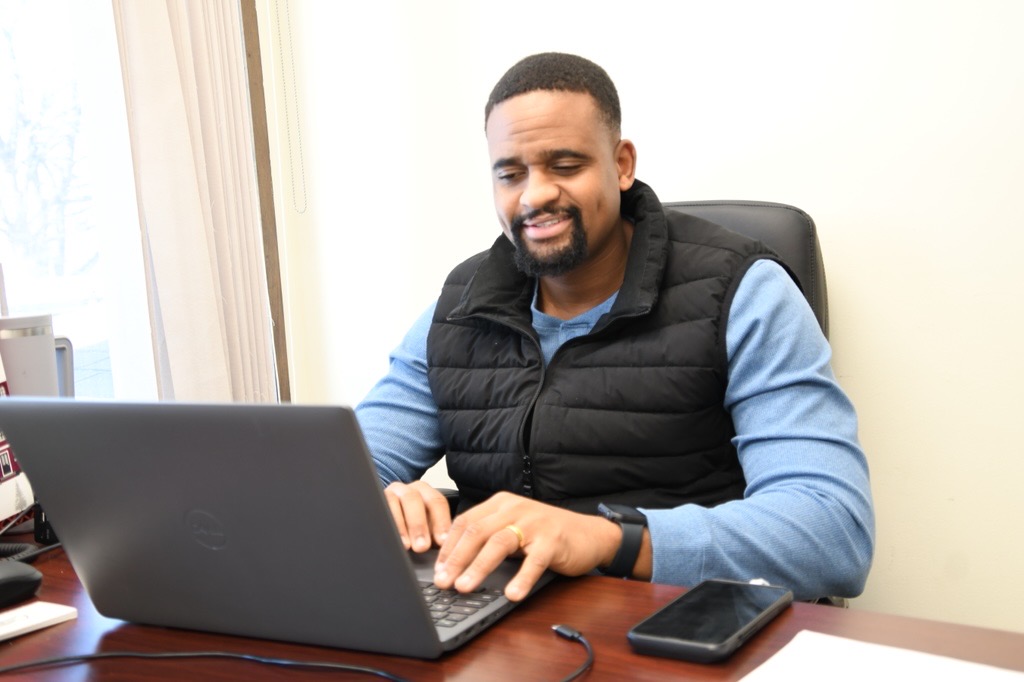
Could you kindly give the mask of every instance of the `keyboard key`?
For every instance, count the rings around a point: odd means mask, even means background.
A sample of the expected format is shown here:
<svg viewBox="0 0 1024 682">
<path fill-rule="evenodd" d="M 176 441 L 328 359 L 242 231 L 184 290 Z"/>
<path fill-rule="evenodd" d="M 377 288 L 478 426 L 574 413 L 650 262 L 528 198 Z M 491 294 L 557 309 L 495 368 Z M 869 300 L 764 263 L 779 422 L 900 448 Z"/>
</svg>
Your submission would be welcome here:
<svg viewBox="0 0 1024 682">
<path fill-rule="evenodd" d="M 475 609 L 479 609 L 485 607 L 489 602 L 484 600 L 476 599 L 460 599 L 455 601 L 455 605 L 469 607 Z"/>
</svg>

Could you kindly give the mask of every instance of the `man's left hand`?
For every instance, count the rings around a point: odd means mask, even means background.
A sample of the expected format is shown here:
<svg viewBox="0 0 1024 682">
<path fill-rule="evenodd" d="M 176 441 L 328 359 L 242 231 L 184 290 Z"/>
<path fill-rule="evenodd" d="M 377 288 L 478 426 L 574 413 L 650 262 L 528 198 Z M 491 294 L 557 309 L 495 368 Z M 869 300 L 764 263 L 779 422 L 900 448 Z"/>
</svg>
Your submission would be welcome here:
<svg viewBox="0 0 1024 682">
<path fill-rule="evenodd" d="M 503 491 L 455 518 L 440 551 L 435 570 L 435 584 L 442 589 L 454 588 L 461 592 L 473 591 L 505 558 L 517 554 L 523 556 L 521 568 L 505 589 L 506 596 L 515 602 L 525 598 L 546 569 L 568 576 L 582 575 L 599 566 L 610 564 L 622 541 L 622 532 L 618 525 L 602 517 L 572 512 Z"/>
</svg>

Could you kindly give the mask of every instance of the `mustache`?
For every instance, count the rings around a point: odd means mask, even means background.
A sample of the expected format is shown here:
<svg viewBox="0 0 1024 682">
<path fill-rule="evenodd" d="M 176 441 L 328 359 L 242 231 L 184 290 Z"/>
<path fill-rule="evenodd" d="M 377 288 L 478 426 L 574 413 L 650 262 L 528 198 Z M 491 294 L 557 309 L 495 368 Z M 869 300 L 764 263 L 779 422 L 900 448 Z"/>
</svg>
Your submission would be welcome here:
<svg viewBox="0 0 1024 682">
<path fill-rule="evenodd" d="M 581 214 L 579 209 L 574 206 L 563 207 L 551 206 L 547 206 L 531 211 L 525 214 L 517 215 L 511 222 L 510 226 L 512 233 L 520 233 L 526 222 L 545 214 L 554 215 L 565 214 L 578 223 L 581 219 Z"/>
</svg>

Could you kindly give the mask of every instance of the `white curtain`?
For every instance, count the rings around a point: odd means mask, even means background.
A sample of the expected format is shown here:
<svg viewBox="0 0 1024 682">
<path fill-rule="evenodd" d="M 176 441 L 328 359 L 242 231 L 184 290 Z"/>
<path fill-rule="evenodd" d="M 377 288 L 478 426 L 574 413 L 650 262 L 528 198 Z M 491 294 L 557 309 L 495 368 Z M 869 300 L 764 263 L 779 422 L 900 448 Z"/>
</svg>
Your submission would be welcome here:
<svg viewBox="0 0 1024 682">
<path fill-rule="evenodd" d="M 237 0 L 112 0 L 122 66 L 146 268 L 160 399 L 203 401 L 275 401 L 278 397 L 255 168 L 252 126 L 240 8 Z"/>
</svg>

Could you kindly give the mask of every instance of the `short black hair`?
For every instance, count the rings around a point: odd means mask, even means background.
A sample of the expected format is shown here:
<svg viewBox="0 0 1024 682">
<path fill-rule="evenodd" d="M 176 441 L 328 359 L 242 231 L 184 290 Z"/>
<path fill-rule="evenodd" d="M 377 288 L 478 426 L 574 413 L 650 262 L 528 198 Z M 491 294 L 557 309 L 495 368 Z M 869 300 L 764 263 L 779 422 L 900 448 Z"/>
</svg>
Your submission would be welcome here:
<svg viewBox="0 0 1024 682">
<path fill-rule="evenodd" d="M 613 132 L 619 133 L 621 125 L 621 109 L 618 95 L 615 85 L 604 69 L 590 60 L 571 54 L 549 52 L 532 55 L 521 60 L 510 68 L 495 85 L 485 106 L 485 128 L 492 110 L 495 106 L 515 96 L 538 90 L 549 90 L 590 94 L 595 100 L 605 122 Z"/>
</svg>

